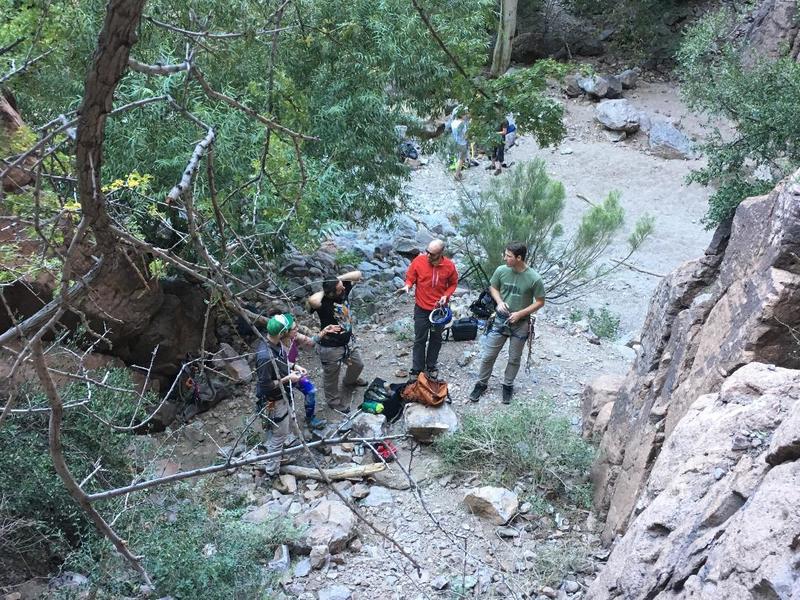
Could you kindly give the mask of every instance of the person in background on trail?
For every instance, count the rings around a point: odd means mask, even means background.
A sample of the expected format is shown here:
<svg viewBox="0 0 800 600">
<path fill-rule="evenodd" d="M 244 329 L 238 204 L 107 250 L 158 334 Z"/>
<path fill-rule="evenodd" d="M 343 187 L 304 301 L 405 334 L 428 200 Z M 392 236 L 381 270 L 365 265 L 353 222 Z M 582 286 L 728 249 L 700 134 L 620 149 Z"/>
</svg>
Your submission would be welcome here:
<svg viewBox="0 0 800 600">
<path fill-rule="evenodd" d="M 294 320 L 290 314 L 279 314 L 268 319 L 266 340 L 260 340 L 256 353 L 257 383 L 256 387 L 257 409 L 262 419 L 268 453 L 281 451 L 289 438 L 291 429 L 290 385 L 297 383 L 307 373 L 300 367 L 290 368 L 287 352 Z M 267 460 L 264 466 L 268 477 L 273 478 L 278 475 L 281 459 L 280 455 Z"/>
<path fill-rule="evenodd" d="M 506 148 L 509 149 L 515 145 L 517 135 L 516 134 L 517 130 L 516 127 L 513 113 L 509 112 L 506 116 L 506 120 L 508 123 L 507 131 L 505 140 L 506 142 Z"/>
<path fill-rule="evenodd" d="M 465 111 L 463 115 L 459 115 L 458 108 L 453 111 L 453 117 L 451 123 L 451 135 L 456 147 L 457 160 L 454 178 L 458 181 L 462 181 L 464 177 L 462 170 L 469 154 L 467 135 L 469 124 L 469 113 Z"/>
<path fill-rule="evenodd" d="M 287 350 L 287 357 L 291 368 L 296 363 L 300 348 L 313 349 L 320 339 L 333 332 L 336 326 L 329 326 L 321 331 L 318 335 L 310 336 L 300 332 L 299 324 L 294 320 L 289 336 L 290 344 Z M 291 386 L 298 390 L 304 395 L 304 402 L 305 418 L 307 426 L 312 429 L 323 429 L 328 422 L 316 416 L 316 387 L 306 374 L 296 383 Z M 267 314 L 271 317 L 281 314 L 280 310 L 274 309 Z"/>
<path fill-rule="evenodd" d="M 410 264 L 405 277 L 405 284 L 397 293 L 409 293 L 415 286 L 414 329 L 414 340 L 412 356 L 412 367 L 409 374 L 411 380 L 415 379 L 423 369 L 434 378 L 438 377 L 437 363 L 442 341 L 442 328 L 432 325 L 429 319 L 431 313 L 435 308 L 447 306 L 458 282 L 458 274 L 454 263 L 444 255 L 445 244 L 442 240 L 436 239 L 429 243 L 424 254 L 418 255 Z"/>
<path fill-rule="evenodd" d="M 518 372 L 524 347 L 530 333 L 531 316 L 545 305 L 545 292 L 542 278 L 536 271 L 526 264 L 527 247 L 524 243 L 513 242 L 508 244 L 504 253 L 505 264 L 498 267 L 491 277 L 489 290 L 497 306 L 495 319 L 485 341 L 484 351 L 479 369 L 478 379 L 470 395 L 471 401 L 476 402 L 486 390 L 497 357 L 508 339 L 509 341 L 509 355 L 502 386 L 502 401 L 506 404 L 510 403 L 513 393 L 513 383 Z"/>
<path fill-rule="evenodd" d="M 494 170 L 494 175 L 500 175 L 505 162 L 504 151 L 505 151 L 506 135 L 508 131 L 509 124 L 507 119 L 504 119 L 500 125 L 499 130 L 496 132 L 499 137 L 498 144 L 494 146 L 490 165 L 485 168 L 488 170 Z"/>
<path fill-rule="evenodd" d="M 308 298 L 308 309 L 318 314 L 323 331 L 332 326 L 327 334 L 319 339 L 316 348 L 323 369 L 325 397 L 328 406 L 341 412 L 350 412 L 349 400 L 346 404 L 342 398 L 342 387 L 350 389 L 344 390 L 349 398 L 354 386 L 366 386 L 367 382 L 359 377 L 364 365 L 355 343 L 355 337 L 353 333 L 353 323 L 349 300 L 349 295 L 354 284 L 362 279 L 361 272 L 357 270 L 324 281 L 322 290 Z M 343 363 L 347 366 L 340 387 L 340 374 Z"/>
</svg>

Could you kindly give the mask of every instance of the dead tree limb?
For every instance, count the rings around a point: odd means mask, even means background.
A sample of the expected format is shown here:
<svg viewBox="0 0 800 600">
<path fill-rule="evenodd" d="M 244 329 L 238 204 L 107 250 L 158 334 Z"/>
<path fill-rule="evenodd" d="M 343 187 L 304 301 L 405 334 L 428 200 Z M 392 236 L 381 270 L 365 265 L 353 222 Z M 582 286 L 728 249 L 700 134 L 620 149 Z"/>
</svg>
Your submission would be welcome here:
<svg viewBox="0 0 800 600">
<path fill-rule="evenodd" d="M 199 167 L 200 160 L 205 152 L 214 141 L 216 135 L 213 128 L 208 128 L 205 138 L 198 143 L 183 173 L 181 180 L 171 189 L 166 198 L 167 203 L 174 202 L 184 194 L 189 187 L 193 178 Z"/>
<path fill-rule="evenodd" d="M 137 72 L 149 75 L 168 75 L 184 71 L 188 72 L 191 68 L 191 64 L 189 60 L 176 64 L 158 64 L 149 65 L 138 61 L 132 58 L 128 58 L 128 64 L 129 68 Z"/>
<path fill-rule="evenodd" d="M 321 481 L 325 481 L 325 477 L 332 481 L 354 479 L 362 478 L 384 470 L 386 465 L 380 463 L 373 463 L 365 465 L 357 465 L 345 466 L 322 470 L 323 474 L 314 468 L 303 467 L 295 465 L 282 465 L 279 472 L 292 475 L 296 477 L 313 479 Z"/>
</svg>

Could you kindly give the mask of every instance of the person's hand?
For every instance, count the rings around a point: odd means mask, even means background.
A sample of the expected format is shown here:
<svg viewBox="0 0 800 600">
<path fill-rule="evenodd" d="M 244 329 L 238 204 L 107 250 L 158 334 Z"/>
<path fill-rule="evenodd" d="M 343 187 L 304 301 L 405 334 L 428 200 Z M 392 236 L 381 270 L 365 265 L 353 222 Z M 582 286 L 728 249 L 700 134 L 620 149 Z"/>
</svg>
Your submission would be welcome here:
<svg viewBox="0 0 800 600">
<path fill-rule="evenodd" d="M 296 365 L 293 367 L 293 371 L 299 374 L 301 377 L 307 375 L 308 371 L 304 368 L 301 366 Z"/>
<path fill-rule="evenodd" d="M 405 293 L 405 294 L 409 294 L 412 286 L 406 285 L 405 285 L 394 292 L 399 295 Z"/>
<path fill-rule="evenodd" d="M 288 383 L 297 383 L 302 377 L 302 375 L 296 372 L 292 372 L 287 375 Z"/>
<path fill-rule="evenodd" d="M 517 322 L 523 318 L 523 315 L 518 311 L 516 312 L 512 312 L 509 316 L 507 320 L 509 323 L 513 324 Z"/>
<path fill-rule="evenodd" d="M 509 306 L 504 302 L 499 302 L 497 305 L 497 312 L 508 314 L 510 311 Z"/>
<path fill-rule="evenodd" d="M 337 333 L 341 331 L 341 326 L 334 324 L 330 324 L 321 330 L 320 337 L 324 337 L 325 335 Z"/>
<path fill-rule="evenodd" d="M 448 300 L 447 295 L 443 296 L 437 301 L 436 306 L 439 307 L 443 307 L 447 305 L 448 301 Z"/>
</svg>

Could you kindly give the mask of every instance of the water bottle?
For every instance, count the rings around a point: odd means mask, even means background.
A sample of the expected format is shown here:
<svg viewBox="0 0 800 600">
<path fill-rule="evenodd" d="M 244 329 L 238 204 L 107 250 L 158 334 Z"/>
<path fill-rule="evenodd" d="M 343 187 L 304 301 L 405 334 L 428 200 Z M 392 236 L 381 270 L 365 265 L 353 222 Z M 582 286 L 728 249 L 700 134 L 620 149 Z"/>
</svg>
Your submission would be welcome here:
<svg viewBox="0 0 800 600">
<path fill-rule="evenodd" d="M 382 403 L 374 401 L 365 401 L 360 405 L 360 409 L 367 413 L 374 414 L 380 414 L 384 411 L 384 406 Z"/>
</svg>

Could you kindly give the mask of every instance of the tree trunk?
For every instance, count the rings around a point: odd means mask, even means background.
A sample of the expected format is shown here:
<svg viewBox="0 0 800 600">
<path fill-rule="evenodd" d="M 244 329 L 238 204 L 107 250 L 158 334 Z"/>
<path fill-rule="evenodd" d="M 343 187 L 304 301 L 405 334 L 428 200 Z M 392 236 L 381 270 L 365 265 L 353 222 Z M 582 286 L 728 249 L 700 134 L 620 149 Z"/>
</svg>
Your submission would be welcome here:
<svg viewBox="0 0 800 600">
<path fill-rule="evenodd" d="M 493 58 L 489 76 L 495 78 L 502 75 L 509 67 L 511 58 L 512 42 L 516 28 L 516 21 L 518 0 L 501 0 L 501 6 L 496 43 L 494 49 Z"/>
<path fill-rule="evenodd" d="M 16 139 L 27 129 L 13 102 L 13 99 L 10 94 L 0 93 L 0 156 L 7 156 L 15 153 L 17 145 L 23 146 Z M 33 182 L 34 176 L 33 172 L 29 170 L 36 160 L 36 156 L 31 156 L 22 163 L 19 168 L 10 169 L 2 179 L 2 192 L 17 192 L 23 187 Z M 0 166 L 0 171 L 5 170 L 5 165 Z"/>
</svg>

